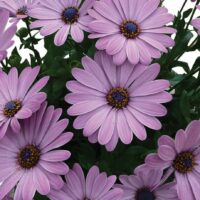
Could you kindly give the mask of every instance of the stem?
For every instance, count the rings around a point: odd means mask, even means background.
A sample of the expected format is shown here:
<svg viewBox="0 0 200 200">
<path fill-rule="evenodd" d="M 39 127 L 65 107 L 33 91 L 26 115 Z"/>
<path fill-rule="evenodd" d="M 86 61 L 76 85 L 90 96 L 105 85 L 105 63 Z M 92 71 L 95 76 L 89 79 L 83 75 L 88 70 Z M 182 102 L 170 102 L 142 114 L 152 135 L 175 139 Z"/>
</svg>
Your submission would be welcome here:
<svg viewBox="0 0 200 200">
<path fill-rule="evenodd" d="M 200 0 L 197 0 L 197 1 L 194 8 L 191 16 L 186 26 L 186 30 L 187 30 L 190 24 L 197 9 L 197 5 L 199 4 Z"/>
<path fill-rule="evenodd" d="M 187 2 L 187 0 L 185 0 L 180 10 L 180 12 L 181 14 Z"/>
<path fill-rule="evenodd" d="M 31 46 L 30 47 L 32 51 L 33 51 L 38 64 L 39 66 L 41 64 L 41 60 L 39 52 L 35 49 L 33 40 L 34 38 L 31 33 L 30 25 L 28 17 L 26 20 L 25 18 L 26 27 L 27 25 L 28 32 L 31 42 Z"/>
<path fill-rule="evenodd" d="M 178 86 L 182 84 L 182 83 L 188 79 L 200 70 L 200 67 L 198 67 L 198 68 L 190 73 L 191 74 L 186 75 L 186 77 L 178 83 L 169 89 L 169 92 L 173 90 Z"/>
</svg>

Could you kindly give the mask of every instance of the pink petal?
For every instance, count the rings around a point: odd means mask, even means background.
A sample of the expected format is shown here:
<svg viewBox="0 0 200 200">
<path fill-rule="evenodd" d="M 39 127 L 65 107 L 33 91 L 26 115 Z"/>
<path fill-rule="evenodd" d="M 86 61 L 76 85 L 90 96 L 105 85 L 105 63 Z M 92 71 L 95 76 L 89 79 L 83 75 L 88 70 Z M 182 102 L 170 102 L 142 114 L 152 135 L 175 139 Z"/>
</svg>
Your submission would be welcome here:
<svg viewBox="0 0 200 200">
<path fill-rule="evenodd" d="M 116 112 L 113 108 L 113 110 L 111 110 L 104 122 L 100 128 L 98 136 L 98 140 L 101 145 L 104 145 L 108 143 L 111 139 L 114 131 L 116 120 Z"/>
<path fill-rule="evenodd" d="M 24 119 L 28 118 L 32 115 L 32 111 L 30 109 L 26 108 L 23 108 L 22 106 L 21 110 L 19 110 L 15 116 L 16 118 L 20 119 Z"/>
<path fill-rule="evenodd" d="M 38 192 L 43 195 L 47 195 L 50 191 L 50 185 L 49 181 L 47 177 L 44 173 L 44 172 L 37 167 L 36 166 L 33 170 L 33 181 L 35 185 Z"/>
<path fill-rule="evenodd" d="M 65 42 L 67 38 L 69 33 L 70 27 L 69 25 L 66 25 L 62 27 L 56 34 L 54 40 L 55 45 L 60 46 L 62 46 Z"/>
<path fill-rule="evenodd" d="M 176 156 L 176 151 L 175 153 L 174 149 L 169 146 L 165 145 L 161 145 L 158 150 L 158 154 L 160 158 L 166 161 L 172 161 L 174 160 Z"/>
<path fill-rule="evenodd" d="M 81 43 L 82 42 L 84 38 L 84 34 L 80 27 L 76 24 L 77 25 L 71 25 L 71 32 L 70 33 L 73 39 L 74 40 L 78 43 Z"/>
</svg>

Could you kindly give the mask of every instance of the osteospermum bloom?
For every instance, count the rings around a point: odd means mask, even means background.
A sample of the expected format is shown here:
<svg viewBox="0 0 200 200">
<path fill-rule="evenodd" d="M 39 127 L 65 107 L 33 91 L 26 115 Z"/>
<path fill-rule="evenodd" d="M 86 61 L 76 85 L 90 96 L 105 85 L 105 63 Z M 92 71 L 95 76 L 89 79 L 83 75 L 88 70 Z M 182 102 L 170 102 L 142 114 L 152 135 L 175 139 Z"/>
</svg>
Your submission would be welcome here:
<svg viewBox="0 0 200 200">
<path fill-rule="evenodd" d="M 93 60 L 86 56 L 82 59 L 83 69 L 74 68 L 71 73 L 77 81 L 70 81 L 67 83 L 67 87 L 72 93 L 66 95 L 65 99 L 68 103 L 73 104 L 68 110 L 68 114 L 74 116 L 78 116 L 74 122 L 74 128 L 79 129 L 83 129 L 83 134 L 88 137 L 90 142 L 94 143 L 98 141 L 102 145 L 106 145 L 107 150 L 111 151 L 116 147 L 119 137 L 124 144 L 130 144 L 133 138 L 133 133 L 139 140 L 145 140 L 147 135 L 146 133 L 145 126 L 158 131 L 161 127 L 161 124 L 155 116 L 164 116 L 167 112 L 165 107 L 160 104 L 170 101 L 172 98 L 170 94 L 164 91 L 169 87 L 169 81 L 165 80 L 154 80 L 157 76 L 160 70 L 160 66 L 157 63 L 150 66 L 146 66 L 139 64 L 134 67 L 128 62 L 120 66 L 116 66 L 112 61 L 112 57 L 103 52 L 98 52 Z"/>
<path fill-rule="evenodd" d="M 128 176 L 126 175 L 122 175 L 119 177 L 121 184 L 117 184 L 116 183 L 115 188 L 119 188 L 123 189 L 123 196 L 119 199 L 122 200 L 178 200 L 178 198 L 176 188 L 176 184 L 172 182 L 172 183 L 163 184 L 162 179 L 163 175 L 163 171 L 157 169 L 157 170 L 149 168 L 144 167 L 146 168 L 138 169 L 141 167 L 138 167 L 133 174 Z"/>
<path fill-rule="evenodd" d="M 109 176 L 109 178 L 105 172 L 100 173 L 98 168 L 97 166 L 93 166 L 89 171 L 85 179 L 84 173 L 80 165 L 78 164 L 74 164 L 73 169 L 68 172 L 69 173 L 65 176 L 66 180 L 66 183 L 62 191 L 60 191 L 52 190 L 49 196 L 51 200 L 65 200 L 63 199 L 70 200 L 121 200 L 121 196 L 123 192 L 122 190 L 118 188 L 112 189 L 114 185 L 116 180 L 116 176 Z"/>
<path fill-rule="evenodd" d="M 35 80 L 40 71 L 40 67 L 30 68 L 32 67 L 26 67 L 18 77 L 18 72 L 16 68 L 11 68 L 10 72 L 7 75 L 4 71 L 0 72 L 0 105 L 1 103 L 0 110 L 0 139 L 3 138 L 9 126 L 12 128 L 14 132 L 18 133 L 20 130 L 20 125 L 19 120 L 28 118 L 35 112 L 40 108 L 41 104 L 45 101 L 46 97 L 46 93 L 40 91 L 46 84 L 49 78 L 50 77 L 45 77 L 34 83 Z"/>
<path fill-rule="evenodd" d="M 198 34 L 200 35 L 200 19 L 198 18 L 193 20 L 192 20 L 191 24 L 198 30 Z M 199 9 L 200 11 L 200 5 L 196 7 Z"/>
<path fill-rule="evenodd" d="M 6 59 L 7 53 L 7 49 L 13 45 L 14 41 L 12 41 L 13 36 L 15 35 L 16 31 L 17 28 L 15 23 L 12 25 L 7 29 L 4 28 L 7 26 L 9 18 L 9 12 L 5 10 L 0 10 L 0 61 L 2 61 L 5 57 Z"/>
<path fill-rule="evenodd" d="M 167 34 L 175 33 L 175 29 L 164 26 L 173 20 L 173 16 L 167 13 L 167 8 L 158 7 L 160 3 L 160 0 L 112 0 L 101 0 L 95 2 L 93 6 L 93 10 L 89 10 L 88 12 L 93 19 L 89 26 L 91 33 L 90 38 L 99 38 L 95 46 L 100 50 L 105 50 L 108 54 L 113 56 L 113 60 L 115 64 L 120 65 L 127 59 L 133 64 L 137 64 L 139 62 L 145 64 L 150 64 L 153 58 L 158 58 L 161 56 L 161 52 L 167 52 L 167 47 L 173 46 L 174 42 Z"/>
<path fill-rule="evenodd" d="M 31 28 L 35 28 L 42 27 L 40 31 L 41 35 L 46 36 L 56 32 L 54 40 L 55 45 L 59 46 L 64 44 L 69 34 L 70 34 L 73 40 L 79 43 L 83 41 L 84 37 L 84 31 L 88 31 L 87 25 L 90 20 L 90 18 L 87 14 L 88 9 L 92 7 L 94 0 L 85 0 L 81 6 L 81 0 L 70 0 L 62 1 L 64 0 L 50 1 L 45 0 L 40 2 L 39 8 L 32 9 L 30 13 L 32 17 L 36 18 L 37 20 L 31 24 Z"/>
<path fill-rule="evenodd" d="M 14 196 L 14 200 L 32 200 L 36 191 L 43 195 L 47 195 L 50 191 L 51 187 L 58 190 L 62 188 L 64 183 L 60 175 L 65 175 L 69 169 L 67 165 L 63 161 L 68 159 L 70 156 L 70 152 L 66 150 L 54 150 L 68 143 L 74 134 L 67 132 L 63 133 L 68 124 L 68 119 L 59 120 L 62 113 L 62 109 L 56 109 L 52 106 L 47 107 L 47 103 L 43 103 L 39 111 L 38 111 L 30 118 L 23 121 L 22 124 L 21 132 L 13 137 L 14 132 L 10 129 L 7 134 L 0 142 L 0 182 L 3 182 L 0 189 L 1 198 L 4 198 L 15 186 L 16 188 Z"/>
<path fill-rule="evenodd" d="M 10 11 L 11 16 L 17 17 L 17 18 L 21 19 L 25 18 L 29 16 L 29 13 L 30 9 L 35 8 L 37 5 L 39 1 L 40 0 L 0 0 L 0 8 L 4 8 L 8 10 L 9 11 Z"/>
<path fill-rule="evenodd" d="M 150 154 L 146 159 L 146 163 L 152 167 L 165 169 L 166 168 L 172 168 L 169 170 L 175 171 L 175 175 L 177 183 L 178 195 L 181 200 L 190 200 L 199 199 L 200 195 L 200 189 L 199 191 L 200 185 L 200 121 L 192 121 L 188 126 L 185 131 L 183 130 L 179 130 L 176 135 L 175 140 L 174 140 L 168 136 L 162 136 L 158 141 L 158 145 L 159 145 L 157 154 Z"/>
</svg>

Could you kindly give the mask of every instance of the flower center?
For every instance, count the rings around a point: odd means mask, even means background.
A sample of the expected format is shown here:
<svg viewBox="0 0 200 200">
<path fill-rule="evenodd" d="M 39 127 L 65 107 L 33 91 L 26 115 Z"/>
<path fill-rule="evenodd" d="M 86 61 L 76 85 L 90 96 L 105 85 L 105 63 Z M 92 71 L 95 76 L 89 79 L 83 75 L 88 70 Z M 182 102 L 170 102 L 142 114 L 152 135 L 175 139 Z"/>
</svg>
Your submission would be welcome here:
<svg viewBox="0 0 200 200">
<path fill-rule="evenodd" d="M 153 191 L 152 193 L 148 188 L 141 188 L 143 189 L 139 189 L 136 193 L 136 200 L 155 200 L 156 199 L 154 193 L 153 195 Z"/>
<path fill-rule="evenodd" d="M 28 7 L 25 6 L 21 7 L 19 10 L 18 8 L 17 15 L 27 15 L 28 13 L 27 8 Z"/>
<path fill-rule="evenodd" d="M 108 93 L 106 98 L 109 104 L 110 105 L 115 108 L 119 109 L 123 109 L 122 108 L 127 106 L 129 101 L 129 95 L 127 90 L 123 88 L 114 88 L 112 89 L 108 92 Z"/>
<path fill-rule="evenodd" d="M 129 39 L 133 39 L 137 37 L 140 33 L 140 30 L 138 25 L 133 21 L 126 21 L 122 23 L 120 27 L 120 30 L 123 35 L 127 38 Z"/>
<path fill-rule="evenodd" d="M 77 8 L 73 7 L 70 7 L 66 9 L 63 11 L 62 17 L 64 22 L 68 24 L 72 24 L 76 22 L 77 22 L 77 21 L 79 17 L 79 10 Z"/>
<path fill-rule="evenodd" d="M 10 118 L 14 116 L 21 108 L 21 102 L 18 100 L 15 100 L 11 101 L 5 104 L 3 112 L 6 117 Z"/>
<path fill-rule="evenodd" d="M 173 165 L 176 171 L 178 171 L 178 172 L 183 174 L 193 171 L 195 164 L 196 166 L 195 159 L 195 158 L 192 152 L 186 151 L 188 152 L 183 152 L 177 155 L 177 156 L 174 161 Z"/>
<path fill-rule="evenodd" d="M 28 145 L 26 146 L 22 149 L 20 151 L 18 155 L 18 162 L 19 164 L 22 168 L 29 169 L 37 165 L 38 162 L 40 158 L 40 152 L 38 148 L 36 146 L 32 145 Z"/>
</svg>

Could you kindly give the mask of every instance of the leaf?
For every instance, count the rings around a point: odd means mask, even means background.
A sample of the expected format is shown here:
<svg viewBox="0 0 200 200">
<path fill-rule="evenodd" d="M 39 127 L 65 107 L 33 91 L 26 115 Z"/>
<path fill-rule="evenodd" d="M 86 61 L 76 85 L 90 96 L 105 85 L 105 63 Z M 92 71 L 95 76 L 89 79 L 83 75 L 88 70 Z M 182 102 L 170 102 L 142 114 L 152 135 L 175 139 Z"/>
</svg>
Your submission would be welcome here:
<svg viewBox="0 0 200 200">
<path fill-rule="evenodd" d="M 171 67 L 171 68 L 176 67 L 181 67 L 188 73 L 190 73 L 190 68 L 188 64 L 188 63 L 181 61 L 175 61 Z"/>
<path fill-rule="evenodd" d="M 36 200 L 48 200 L 50 199 L 46 197 L 48 196 L 39 195 L 41 194 L 37 193 L 36 194 L 34 198 Z"/>
<path fill-rule="evenodd" d="M 192 71 L 196 70 L 199 66 L 200 68 L 200 57 L 198 57 L 195 62 L 191 70 Z"/>
<path fill-rule="evenodd" d="M 185 18 L 186 20 L 187 16 L 188 18 L 191 13 L 192 13 L 193 9 L 191 8 L 189 9 L 185 11 L 184 10 L 183 17 L 184 18 Z"/>
<path fill-rule="evenodd" d="M 180 99 L 180 108 L 181 112 L 186 120 L 188 122 L 189 122 L 191 117 L 190 114 L 190 108 L 191 110 L 190 105 L 190 103 L 188 95 L 186 91 L 183 91 L 183 92 Z"/>
</svg>

